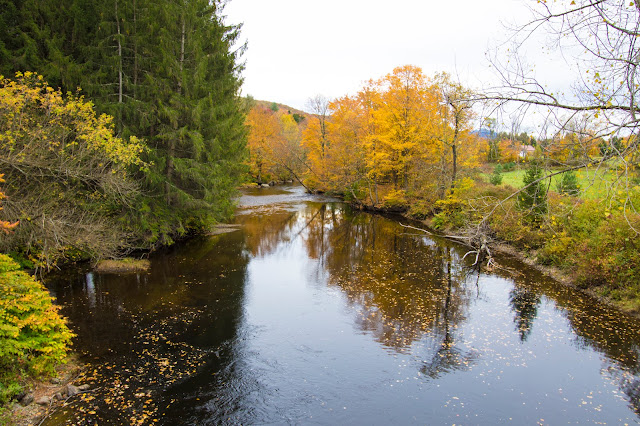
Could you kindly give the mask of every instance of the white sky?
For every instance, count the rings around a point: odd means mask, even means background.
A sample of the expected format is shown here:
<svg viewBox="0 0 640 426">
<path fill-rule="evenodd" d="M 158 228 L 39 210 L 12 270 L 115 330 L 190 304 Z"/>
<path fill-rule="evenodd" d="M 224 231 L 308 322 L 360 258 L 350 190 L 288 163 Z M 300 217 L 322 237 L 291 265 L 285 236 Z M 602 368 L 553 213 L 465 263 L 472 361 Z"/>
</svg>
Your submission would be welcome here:
<svg viewBox="0 0 640 426">
<path fill-rule="evenodd" d="M 223 11 L 227 23 L 244 23 L 241 34 L 242 40 L 248 40 L 248 50 L 244 56 L 245 64 L 243 95 L 252 95 L 255 99 L 274 101 L 304 110 L 307 99 L 320 93 L 331 99 L 357 92 L 366 80 L 379 78 L 392 71 L 394 67 L 408 64 L 420 66 L 427 76 L 443 70 L 456 75 L 463 84 L 476 88 L 488 85 L 493 79 L 485 52 L 508 37 L 503 24 L 524 23 L 530 15 L 525 0 L 456 0 L 452 1 L 388 0 L 231 0 Z M 547 75 L 560 77 L 557 68 Z"/>
</svg>

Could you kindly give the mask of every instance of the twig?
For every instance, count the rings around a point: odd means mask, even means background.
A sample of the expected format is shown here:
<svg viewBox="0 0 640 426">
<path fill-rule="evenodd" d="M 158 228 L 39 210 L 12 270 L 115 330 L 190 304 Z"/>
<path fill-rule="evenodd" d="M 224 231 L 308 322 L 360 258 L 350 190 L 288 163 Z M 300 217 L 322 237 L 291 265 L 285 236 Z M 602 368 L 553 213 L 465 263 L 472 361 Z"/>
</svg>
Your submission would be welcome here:
<svg viewBox="0 0 640 426">
<path fill-rule="evenodd" d="M 53 414 L 61 407 L 65 406 L 68 400 L 72 398 L 77 395 L 81 395 L 80 394 L 93 392 L 98 390 L 102 387 L 98 387 L 96 388 L 83 391 L 82 391 L 75 395 L 69 396 L 60 404 L 56 406 L 52 411 L 51 408 L 53 405 L 53 398 L 51 398 L 47 411 L 40 421 L 37 425 L 37 426 L 41 426 L 44 422 L 46 420 Z"/>
</svg>

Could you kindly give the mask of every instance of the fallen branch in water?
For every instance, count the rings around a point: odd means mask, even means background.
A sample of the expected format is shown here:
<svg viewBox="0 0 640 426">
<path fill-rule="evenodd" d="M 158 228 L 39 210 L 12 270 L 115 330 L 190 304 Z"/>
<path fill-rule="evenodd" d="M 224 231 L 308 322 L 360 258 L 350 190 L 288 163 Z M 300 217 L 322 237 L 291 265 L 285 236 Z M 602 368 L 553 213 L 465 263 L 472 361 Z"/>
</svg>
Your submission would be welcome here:
<svg viewBox="0 0 640 426">
<path fill-rule="evenodd" d="M 470 266 L 476 266 L 479 268 L 486 261 L 487 268 L 494 268 L 496 265 L 489 247 L 490 239 L 484 227 L 480 226 L 476 227 L 473 235 L 464 236 L 458 235 L 435 234 L 425 229 L 416 227 L 409 225 L 399 224 L 404 227 L 420 231 L 427 234 L 451 240 L 464 245 L 472 249 L 465 254 L 462 259 L 464 260 L 467 256 L 475 254 L 475 262 Z"/>
</svg>

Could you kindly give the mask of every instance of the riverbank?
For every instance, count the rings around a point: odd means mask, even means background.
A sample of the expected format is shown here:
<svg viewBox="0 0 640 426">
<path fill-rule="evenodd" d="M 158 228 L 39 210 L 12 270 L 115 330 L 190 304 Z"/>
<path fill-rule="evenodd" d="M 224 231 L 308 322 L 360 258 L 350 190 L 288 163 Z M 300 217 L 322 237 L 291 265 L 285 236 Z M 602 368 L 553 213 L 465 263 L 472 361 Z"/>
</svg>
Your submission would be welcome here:
<svg viewBox="0 0 640 426">
<path fill-rule="evenodd" d="M 577 284 L 575 278 L 566 270 L 557 267 L 541 264 L 537 262 L 536 257 L 528 253 L 519 250 L 513 246 L 506 243 L 495 243 L 490 246 L 494 253 L 498 253 L 512 257 L 539 271 L 545 275 L 560 283 L 584 294 L 596 300 L 602 304 L 618 310 L 633 317 L 640 319 L 640 310 L 635 305 L 631 307 L 627 304 L 617 302 L 609 298 L 603 296 L 598 290 L 602 291 L 602 289 L 596 289 L 584 288 Z"/>
<path fill-rule="evenodd" d="M 638 269 L 637 260 L 640 253 L 632 238 L 633 228 L 627 226 L 626 219 L 620 215 L 600 221 L 593 217 L 593 223 L 581 230 L 585 217 L 578 217 L 576 222 L 572 222 L 571 214 L 566 214 L 565 224 L 560 224 L 561 216 L 551 215 L 549 224 L 543 224 L 533 229 L 517 217 L 519 213 L 511 211 L 513 217 L 505 219 L 504 217 L 489 218 L 487 236 L 490 241 L 489 246 L 492 250 L 510 255 L 535 268 L 559 282 L 572 287 L 600 301 L 630 315 L 640 317 L 640 294 L 636 278 L 640 273 Z M 593 207 L 593 204 L 575 208 L 574 215 L 581 216 Z M 462 228 L 448 228 L 451 233 L 462 232 Z M 471 221 L 472 217 L 466 215 L 463 222 Z"/>
<path fill-rule="evenodd" d="M 48 416 L 66 403 L 72 397 L 91 390 L 87 384 L 79 383 L 78 379 L 86 367 L 74 353 L 67 357 L 65 364 L 58 365 L 55 369 L 55 374 L 51 377 L 36 379 L 29 379 L 25 385 L 23 391 L 13 399 L 11 403 L 5 407 L 0 419 L 0 424 L 11 426 L 23 426 L 40 424 Z"/>
</svg>

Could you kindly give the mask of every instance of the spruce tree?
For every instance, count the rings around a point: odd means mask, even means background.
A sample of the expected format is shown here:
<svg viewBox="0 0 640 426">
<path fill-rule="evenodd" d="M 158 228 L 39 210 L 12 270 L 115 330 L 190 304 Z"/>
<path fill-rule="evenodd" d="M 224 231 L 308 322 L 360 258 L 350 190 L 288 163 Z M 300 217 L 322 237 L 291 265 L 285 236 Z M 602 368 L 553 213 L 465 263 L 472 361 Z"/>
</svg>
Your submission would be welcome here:
<svg viewBox="0 0 640 426">
<path fill-rule="evenodd" d="M 578 195 L 580 190 L 577 177 L 574 171 L 570 170 L 562 173 L 561 178 L 557 185 L 558 192 L 569 195 L 574 196 Z"/>
<path fill-rule="evenodd" d="M 210 3 L 204 0 L 188 0 L 178 3 L 165 0 L 148 5 L 155 20 L 149 23 L 146 39 L 141 41 L 149 58 L 153 58 L 141 99 L 145 107 L 138 110 L 154 120 L 144 133 L 149 134 L 149 144 L 152 148 L 151 158 L 156 166 L 148 180 L 151 189 L 164 200 L 164 205 L 155 207 L 179 213 L 178 221 L 185 227 L 202 227 L 228 216 L 232 210 L 231 200 L 244 169 L 240 166 L 245 154 L 244 118 L 238 93 L 241 84 L 237 54 L 231 49 L 238 35 L 237 28 L 224 25 L 218 15 L 221 2 Z"/>
<path fill-rule="evenodd" d="M 502 166 L 499 164 L 495 166 L 494 171 L 490 177 L 490 183 L 494 185 L 498 185 L 502 184 L 503 179 L 502 172 Z"/>
<path fill-rule="evenodd" d="M 534 224 L 540 222 L 543 216 L 547 211 L 547 191 L 544 181 L 540 180 L 543 175 L 543 170 L 540 166 L 537 161 L 532 161 L 526 170 L 523 179 L 523 183 L 526 187 L 518 194 L 517 204 L 518 208 L 524 211 L 527 220 Z"/>
</svg>

